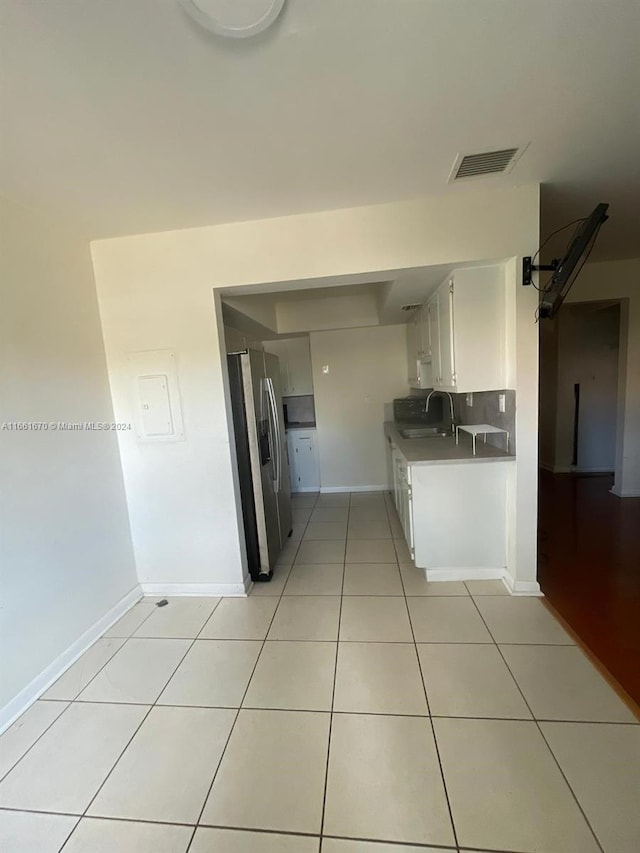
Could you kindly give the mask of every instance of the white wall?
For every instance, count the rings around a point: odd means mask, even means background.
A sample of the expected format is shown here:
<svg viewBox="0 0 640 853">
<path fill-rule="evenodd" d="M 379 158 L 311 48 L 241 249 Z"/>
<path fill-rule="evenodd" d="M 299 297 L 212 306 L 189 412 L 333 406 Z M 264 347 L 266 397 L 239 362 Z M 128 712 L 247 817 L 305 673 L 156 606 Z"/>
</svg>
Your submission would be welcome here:
<svg viewBox="0 0 640 853">
<path fill-rule="evenodd" d="M 537 582 L 537 522 L 538 440 L 538 326 L 535 319 L 538 305 L 538 294 L 533 287 L 522 287 L 522 263 L 520 253 L 505 265 L 505 282 L 507 290 L 506 315 L 507 387 L 516 389 L 516 464 L 509 466 L 507 490 L 507 569 L 511 576 L 514 592 L 534 592 L 539 589 Z M 534 238 L 539 244 L 539 231 Z"/>
<path fill-rule="evenodd" d="M 1 539 L 2 591 L 2 670 L 0 706 L 5 706 L 137 584 L 117 441 L 114 432 L 48 430 L 44 431 L 0 431 L 0 480 L 2 484 L 2 535 Z M 2 304 L 1 331 L 2 396 L 0 422 L 110 422 L 114 421 L 88 243 L 72 237 L 24 209 L 0 199 L 0 240 Z"/>
<path fill-rule="evenodd" d="M 328 330 L 377 325 L 379 320 L 377 296 L 364 294 L 355 296 L 331 297 L 303 300 L 282 300 L 277 303 L 276 310 L 279 334 L 285 334 L 303 331 Z"/>
<path fill-rule="evenodd" d="M 388 486 L 385 437 L 383 431 L 385 417 L 384 404 L 408 393 L 406 362 L 406 325 L 395 325 L 311 333 L 310 338 L 322 489 L 346 487 L 363 487 L 380 488 Z M 323 373 L 323 366 L 328 366 L 329 373 Z"/>
<path fill-rule="evenodd" d="M 99 241 L 92 248 L 115 409 L 119 420 L 132 417 L 125 355 L 128 351 L 168 348 L 178 352 L 186 441 L 140 449 L 133 436 L 122 434 L 120 440 L 136 558 L 141 579 L 190 583 L 237 582 L 242 579 L 243 561 L 234 462 L 225 407 L 226 384 L 221 325 L 214 314 L 212 288 L 292 281 L 297 288 L 302 280 L 442 264 L 450 264 L 531 254 L 539 240 L 539 187 L 534 185 L 484 192 L 464 192 L 410 202 L 374 206 Z M 518 474 L 513 483 L 513 571 L 528 580 L 536 577 L 537 417 L 537 333 L 534 321 L 536 291 L 517 286 L 518 265 L 514 263 L 511 277 L 513 348 L 518 357 L 516 389 L 534 400 L 532 407 L 524 404 L 517 417 Z M 523 546 L 516 559 L 516 539 Z"/>
<path fill-rule="evenodd" d="M 588 305 L 565 305 L 558 316 L 559 338 L 557 369 L 556 430 L 554 471 L 572 471 L 574 414 L 575 408 L 574 384 L 580 383 L 578 447 L 577 471 L 613 471 L 615 466 L 619 324 L 619 306 L 611 306 L 597 310 Z"/>
<path fill-rule="evenodd" d="M 257 324 L 267 329 L 275 331 L 277 329 L 276 306 L 269 300 L 265 300 L 261 298 L 251 299 L 246 299 L 239 304 L 235 299 L 228 298 L 228 306 L 235 310 L 240 311 L 242 315 Z"/>
<path fill-rule="evenodd" d="M 568 297 L 567 302 L 582 302 L 607 299 L 622 299 L 618 377 L 618 393 L 619 401 L 616 450 L 616 467 L 613 491 L 620 496 L 640 496 L 640 258 L 625 260 L 586 264 Z"/>
</svg>

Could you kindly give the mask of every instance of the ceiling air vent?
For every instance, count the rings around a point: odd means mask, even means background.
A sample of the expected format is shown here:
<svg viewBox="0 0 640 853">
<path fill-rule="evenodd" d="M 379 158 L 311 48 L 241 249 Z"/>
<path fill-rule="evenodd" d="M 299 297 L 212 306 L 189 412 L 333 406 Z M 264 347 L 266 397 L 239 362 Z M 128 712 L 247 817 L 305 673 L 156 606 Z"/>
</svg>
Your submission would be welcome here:
<svg viewBox="0 0 640 853">
<path fill-rule="evenodd" d="M 495 174 L 502 174 L 510 172 L 516 162 L 524 151 L 524 147 L 515 147 L 491 151 L 457 156 L 450 174 L 449 182 L 453 182 Z"/>
<path fill-rule="evenodd" d="M 415 310 L 420 307 L 420 306 L 419 302 L 415 304 L 405 304 L 401 306 L 401 310 L 404 312 L 410 312 Z"/>
</svg>

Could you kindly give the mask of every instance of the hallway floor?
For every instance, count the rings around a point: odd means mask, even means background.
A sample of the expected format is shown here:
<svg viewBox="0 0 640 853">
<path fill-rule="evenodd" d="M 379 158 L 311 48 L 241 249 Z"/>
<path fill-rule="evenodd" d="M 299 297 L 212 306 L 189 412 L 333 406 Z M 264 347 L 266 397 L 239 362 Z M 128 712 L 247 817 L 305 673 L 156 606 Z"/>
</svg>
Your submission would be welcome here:
<svg viewBox="0 0 640 853">
<path fill-rule="evenodd" d="M 521 853 L 633 853 L 640 849 L 640 725 L 538 598 L 511 598 L 499 581 L 428 583 L 410 561 L 388 495 L 295 495 L 295 528 L 271 583 L 256 586 L 249 598 L 173 598 L 161 609 L 149 598 L 138 603 L 25 713 L 0 739 L 0 849 L 18 853 L 350 853 L 421 853 L 463 850 Z"/>
<path fill-rule="evenodd" d="M 547 599 L 635 702 L 640 706 L 640 498 L 620 498 L 610 493 L 614 477 L 557 475 L 541 470 L 539 498 L 539 581 Z"/>
</svg>

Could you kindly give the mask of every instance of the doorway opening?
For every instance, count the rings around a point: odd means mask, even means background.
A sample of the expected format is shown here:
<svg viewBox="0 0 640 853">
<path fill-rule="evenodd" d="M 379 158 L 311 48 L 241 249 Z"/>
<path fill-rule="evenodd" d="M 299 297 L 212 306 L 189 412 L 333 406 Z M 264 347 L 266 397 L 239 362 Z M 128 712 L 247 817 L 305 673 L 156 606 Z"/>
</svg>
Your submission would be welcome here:
<svg viewBox="0 0 640 853">
<path fill-rule="evenodd" d="M 637 556 L 640 551 L 639 500 L 621 499 L 611 492 L 620 462 L 623 398 L 618 377 L 625 359 L 619 358 L 621 347 L 621 302 L 610 301 L 565 304 L 554 320 L 540 325 L 540 387 L 539 456 L 540 460 L 538 577 L 543 593 L 591 652 L 628 696 L 640 704 L 640 675 L 636 669 L 640 651 L 640 630 L 637 617 L 640 601 L 640 574 L 637 570 Z"/>
<path fill-rule="evenodd" d="M 541 324 L 540 429 L 540 466 L 556 474 L 615 474 L 618 409 L 618 370 L 620 339 L 620 304 L 615 302 L 591 302 L 565 305 L 553 322 Z"/>
</svg>

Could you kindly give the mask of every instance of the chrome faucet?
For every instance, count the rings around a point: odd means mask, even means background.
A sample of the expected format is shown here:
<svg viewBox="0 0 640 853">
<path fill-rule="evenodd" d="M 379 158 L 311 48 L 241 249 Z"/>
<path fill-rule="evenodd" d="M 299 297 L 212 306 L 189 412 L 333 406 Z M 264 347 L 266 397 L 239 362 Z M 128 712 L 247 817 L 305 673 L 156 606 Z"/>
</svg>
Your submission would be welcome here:
<svg viewBox="0 0 640 853">
<path fill-rule="evenodd" d="M 448 396 L 450 408 L 451 428 L 451 433 L 455 435 L 455 427 L 454 410 L 452 397 L 451 393 L 437 390 L 431 390 L 426 398 L 425 413 L 429 412 L 429 405 L 431 397 L 435 394 L 439 394 Z"/>
</svg>

